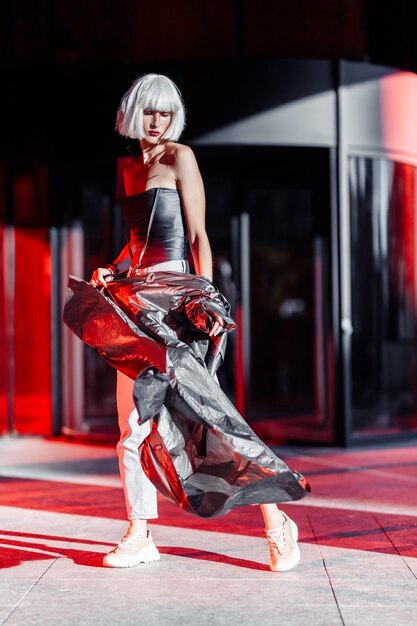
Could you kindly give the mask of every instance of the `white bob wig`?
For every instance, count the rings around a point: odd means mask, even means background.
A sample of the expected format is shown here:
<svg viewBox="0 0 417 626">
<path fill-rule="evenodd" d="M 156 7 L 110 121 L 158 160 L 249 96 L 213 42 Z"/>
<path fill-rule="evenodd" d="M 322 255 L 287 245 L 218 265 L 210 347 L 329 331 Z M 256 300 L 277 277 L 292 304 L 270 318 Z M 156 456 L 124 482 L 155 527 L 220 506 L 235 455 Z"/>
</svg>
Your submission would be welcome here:
<svg viewBox="0 0 417 626">
<path fill-rule="evenodd" d="M 145 135 L 143 124 L 143 111 L 147 109 L 155 111 L 172 113 L 171 121 L 163 136 L 164 140 L 177 141 L 185 126 L 185 108 L 180 91 L 172 80 L 164 75 L 150 73 L 137 78 L 123 97 L 118 108 L 115 129 L 122 136 L 134 139 L 143 139 Z"/>
</svg>

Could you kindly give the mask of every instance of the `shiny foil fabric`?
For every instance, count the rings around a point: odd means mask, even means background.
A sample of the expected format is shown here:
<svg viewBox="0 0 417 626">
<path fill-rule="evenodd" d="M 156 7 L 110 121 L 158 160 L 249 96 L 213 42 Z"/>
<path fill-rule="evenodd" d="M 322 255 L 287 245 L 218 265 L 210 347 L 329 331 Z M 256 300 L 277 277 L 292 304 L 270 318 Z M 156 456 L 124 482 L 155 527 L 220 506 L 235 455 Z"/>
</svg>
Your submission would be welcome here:
<svg viewBox="0 0 417 626">
<path fill-rule="evenodd" d="M 140 421 L 153 420 L 151 432 L 139 450 L 141 463 L 147 475 L 157 489 L 184 509 L 201 517 L 212 517 L 226 513 L 236 506 L 299 500 L 310 490 L 307 482 L 298 472 L 294 472 L 261 441 L 222 391 L 216 380 L 216 372 L 224 357 L 227 333 L 235 328 L 228 302 L 206 278 L 183 273 L 158 271 L 151 273 L 140 272 L 132 277 L 109 282 L 106 290 L 99 290 L 83 280 L 70 276 L 64 312 L 64 321 L 75 334 L 88 344 L 96 348 L 107 362 L 135 380 L 134 397 Z M 214 312 L 223 317 L 225 333 L 210 338 L 207 333 L 213 323 Z"/>
</svg>

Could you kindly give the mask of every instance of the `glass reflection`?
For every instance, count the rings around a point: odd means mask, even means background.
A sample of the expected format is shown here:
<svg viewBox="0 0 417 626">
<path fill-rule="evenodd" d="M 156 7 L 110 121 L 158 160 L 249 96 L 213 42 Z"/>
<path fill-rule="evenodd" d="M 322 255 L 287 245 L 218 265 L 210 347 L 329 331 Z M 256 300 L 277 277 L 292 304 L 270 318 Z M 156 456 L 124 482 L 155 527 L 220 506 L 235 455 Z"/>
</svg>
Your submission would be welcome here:
<svg viewBox="0 0 417 626">
<path fill-rule="evenodd" d="M 351 361 L 352 383 L 352 405 L 353 431 L 362 434 L 392 433 L 417 428 L 416 289 L 415 210 L 415 170 L 412 166 L 383 160 L 384 159 L 350 158 L 351 248 L 352 314 L 353 329 Z"/>
<path fill-rule="evenodd" d="M 276 440 L 327 441 L 333 438 L 332 406 L 329 401 L 328 379 L 332 353 L 332 334 L 329 322 L 331 307 L 330 270 L 330 174 L 329 153 L 322 151 L 276 149 L 267 168 L 265 161 L 248 161 L 248 169 L 243 190 L 241 205 L 250 217 L 250 385 L 248 417 L 255 430 L 262 436 Z"/>
</svg>

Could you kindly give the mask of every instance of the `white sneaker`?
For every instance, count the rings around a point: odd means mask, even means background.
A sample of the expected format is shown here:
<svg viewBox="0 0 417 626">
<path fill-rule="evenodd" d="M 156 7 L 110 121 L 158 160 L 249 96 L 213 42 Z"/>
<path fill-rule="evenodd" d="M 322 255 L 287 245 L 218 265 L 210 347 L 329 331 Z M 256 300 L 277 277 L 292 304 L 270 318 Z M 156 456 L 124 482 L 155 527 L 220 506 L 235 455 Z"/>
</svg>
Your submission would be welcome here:
<svg viewBox="0 0 417 626">
<path fill-rule="evenodd" d="M 123 538 L 114 549 L 104 556 L 103 561 L 103 565 L 107 567 L 124 568 L 136 566 L 140 563 L 148 563 L 160 560 L 160 555 L 153 541 L 150 530 L 147 530 L 146 537 L 127 534 Z"/>
<path fill-rule="evenodd" d="M 266 536 L 269 542 L 270 556 L 270 570 L 278 572 L 287 571 L 295 567 L 298 563 L 301 557 L 299 547 L 297 543 L 298 539 L 298 529 L 296 524 L 286 515 L 282 513 L 285 519 L 283 525 L 277 528 L 265 530 Z"/>
</svg>

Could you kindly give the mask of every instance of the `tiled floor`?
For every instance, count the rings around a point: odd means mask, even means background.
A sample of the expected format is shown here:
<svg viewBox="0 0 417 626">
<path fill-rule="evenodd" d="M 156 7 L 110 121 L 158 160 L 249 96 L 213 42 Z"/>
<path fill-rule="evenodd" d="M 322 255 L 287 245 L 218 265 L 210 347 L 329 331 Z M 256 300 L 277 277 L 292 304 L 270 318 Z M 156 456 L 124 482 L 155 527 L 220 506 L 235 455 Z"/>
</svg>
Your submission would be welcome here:
<svg viewBox="0 0 417 626">
<path fill-rule="evenodd" d="M 0 439 L 0 624 L 19 626 L 46 624 L 112 626 L 120 624 L 173 625 L 233 624 L 262 626 L 407 625 L 417 623 L 417 443 L 365 450 L 346 451 L 333 449 L 288 449 L 277 451 L 290 465 L 304 473 L 312 484 L 313 493 L 300 503 L 282 506 L 299 525 L 302 560 L 297 568 L 282 575 L 269 572 L 267 544 L 263 536 L 261 515 L 257 507 L 244 507 L 216 520 L 200 520 L 185 513 L 161 498 L 159 519 L 151 527 L 162 557 L 160 562 L 125 570 L 106 569 L 101 566 L 102 557 L 125 531 L 124 506 L 114 450 L 110 447 L 92 446 L 33 438 L 21 439 Z"/>
</svg>

